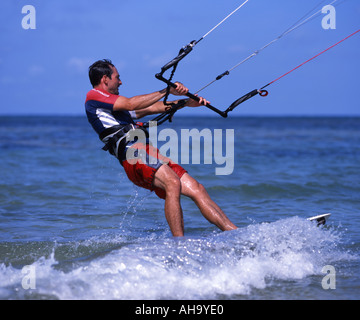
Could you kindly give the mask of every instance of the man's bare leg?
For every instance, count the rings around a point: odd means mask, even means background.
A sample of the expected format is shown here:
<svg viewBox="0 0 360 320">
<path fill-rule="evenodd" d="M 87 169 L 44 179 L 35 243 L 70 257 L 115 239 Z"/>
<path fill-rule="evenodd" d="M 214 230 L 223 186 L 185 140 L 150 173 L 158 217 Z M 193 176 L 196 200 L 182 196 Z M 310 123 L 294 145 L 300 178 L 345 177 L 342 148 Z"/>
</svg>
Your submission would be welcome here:
<svg viewBox="0 0 360 320">
<path fill-rule="evenodd" d="M 186 196 L 190 197 L 195 203 L 198 207 L 203 215 L 208 221 L 216 226 L 223 231 L 227 231 L 237 229 L 237 227 L 232 223 L 221 209 L 210 197 L 203 185 L 202 185 L 188 174 L 186 172 L 181 179 L 181 193 Z"/>
<path fill-rule="evenodd" d="M 154 180 L 154 186 L 158 187 L 166 191 L 165 206 L 165 215 L 171 231 L 174 237 L 180 237 L 184 236 L 184 229 L 183 214 L 182 209 L 180 204 L 181 188 L 181 181 L 177 175 L 168 165 L 164 164 L 158 170 L 155 175 Z"/>
</svg>

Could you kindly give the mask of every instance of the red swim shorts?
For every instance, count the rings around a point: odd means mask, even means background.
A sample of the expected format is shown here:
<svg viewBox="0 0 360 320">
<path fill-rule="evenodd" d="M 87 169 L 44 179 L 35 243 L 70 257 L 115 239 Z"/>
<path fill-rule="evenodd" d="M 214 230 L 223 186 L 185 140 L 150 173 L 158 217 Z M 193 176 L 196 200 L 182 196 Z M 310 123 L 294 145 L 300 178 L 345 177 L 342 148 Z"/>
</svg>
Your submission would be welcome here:
<svg viewBox="0 0 360 320">
<path fill-rule="evenodd" d="M 125 159 L 122 164 L 129 179 L 131 181 L 136 185 L 141 187 L 155 192 L 160 199 L 165 199 L 166 193 L 163 189 L 153 186 L 155 174 L 160 167 L 165 163 L 181 178 L 187 171 L 177 164 L 165 157 L 160 154 L 159 150 L 148 144 L 137 143 L 129 147 L 134 150 L 134 156 L 136 157 L 136 161 L 129 159 Z M 140 152 L 140 157 L 138 151 L 142 150 L 147 152 Z"/>
</svg>

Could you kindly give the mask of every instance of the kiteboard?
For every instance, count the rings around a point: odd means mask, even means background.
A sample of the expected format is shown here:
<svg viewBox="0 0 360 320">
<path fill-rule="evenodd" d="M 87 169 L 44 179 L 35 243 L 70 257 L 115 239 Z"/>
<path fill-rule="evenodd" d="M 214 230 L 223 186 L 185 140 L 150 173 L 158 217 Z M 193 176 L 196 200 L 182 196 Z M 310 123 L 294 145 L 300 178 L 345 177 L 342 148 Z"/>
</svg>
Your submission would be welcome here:
<svg viewBox="0 0 360 320">
<path fill-rule="evenodd" d="M 328 219 L 331 215 L 331 213 L 325 213 L 327 214 L 323 214 L 311 217 L 306 220 L 315 221 L 317 221 L 318 225 L 318 226 L 323 225 L 325 224 Z"/>
</svg>

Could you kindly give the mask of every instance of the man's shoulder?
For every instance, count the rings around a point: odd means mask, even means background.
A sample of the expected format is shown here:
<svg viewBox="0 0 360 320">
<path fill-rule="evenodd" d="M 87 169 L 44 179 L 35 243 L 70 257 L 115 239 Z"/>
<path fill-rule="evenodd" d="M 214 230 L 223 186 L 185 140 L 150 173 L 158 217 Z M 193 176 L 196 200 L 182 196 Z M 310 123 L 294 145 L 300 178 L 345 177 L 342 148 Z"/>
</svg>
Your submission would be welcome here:
<svg viewBox="0 0 360 320">
<path fill-rule="evenodd" d="M 111 94 L 107 92 L 93 88 L 87 93 L 86 98 L 86 102 L 89 101 L 97 101 L 107 103 L 114 104 L 117 99 L 119 96 Z"/>
</svg>

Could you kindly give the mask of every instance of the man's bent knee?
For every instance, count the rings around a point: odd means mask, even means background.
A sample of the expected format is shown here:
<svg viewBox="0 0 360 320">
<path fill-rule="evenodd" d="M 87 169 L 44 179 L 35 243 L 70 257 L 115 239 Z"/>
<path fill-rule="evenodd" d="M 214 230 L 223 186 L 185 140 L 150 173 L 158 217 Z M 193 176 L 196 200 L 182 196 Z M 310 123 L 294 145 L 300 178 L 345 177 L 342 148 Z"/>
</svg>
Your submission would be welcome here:
<svg viewBox="0 0 360 320">
<path fill-rule="evenodd" d="M 181 190 L 181 183 L 179 178 L 175 175 L 165 181 L 165 190 L 167 194 L 179 194 L 180 196 Z"/>
<path fill-rule="evenodd" d="M 181 190 L 181 183 L 180 179 L 176 173 L 168 166 L 164 164 L 160 168 L 155 175 L 155 179 L 154 184 L 157 187 L 159 187 L 165 190 L 167 194 L 180 194 Z"/>
<path fill-rule="evenodd" d="M 207 192 L 204 186 L 196 180 L 190 177 L 182 182 L 183 190 L 183 194 L 189 197 L 194 200 L 204 198 L 207 194 Z"/>
<path fill-rule="evenodd" d="M 204 186 L 200 183 L 196 183 L 193 190 L 193 198 L 200 198 L 198 197 L 203 198 L 206 194 L 207 196 L 207 192 Z"/>
</svg>

